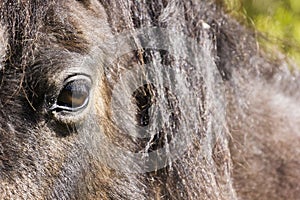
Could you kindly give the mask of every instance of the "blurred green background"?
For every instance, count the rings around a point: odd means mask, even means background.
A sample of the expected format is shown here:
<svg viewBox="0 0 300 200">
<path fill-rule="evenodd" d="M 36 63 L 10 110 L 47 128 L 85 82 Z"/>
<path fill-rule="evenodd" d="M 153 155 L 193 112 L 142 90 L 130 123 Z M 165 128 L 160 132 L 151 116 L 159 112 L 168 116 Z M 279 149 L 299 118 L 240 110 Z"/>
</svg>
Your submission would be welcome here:
<svg viewBox="0 0 300 200">
<path fill-rule="evenodd" d="M 236 14 L 237 17 L 246 19 L 246 20 L 250 26 L 255 26 L 258 31 L 258 38 L 263 47 L 273 51 L 278 50 L 282 52 L 295 60 L 300 67 L 300 0 L 225 0 L 231 9 L 237 11 Z M 238 12 L 243 14 L 237 14 Z"/>
</svg>

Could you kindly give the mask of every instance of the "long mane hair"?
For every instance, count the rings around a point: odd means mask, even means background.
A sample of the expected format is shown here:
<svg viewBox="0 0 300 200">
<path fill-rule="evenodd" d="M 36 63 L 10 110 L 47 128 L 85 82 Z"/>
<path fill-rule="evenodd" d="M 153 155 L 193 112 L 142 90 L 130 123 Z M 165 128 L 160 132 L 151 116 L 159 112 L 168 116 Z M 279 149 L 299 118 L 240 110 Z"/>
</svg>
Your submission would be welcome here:
<svg viewBox="0 0 300 200">
<path fill-rule="evenodd" d="M 226 13 L 220 1 L 206 0 L 154 0 L 150 1 L 108 0 L 69 0 L 65 1 L 45 0 L 12 1 L 4 0 L 0 4 L 1 16 L 0 36 L 1 96 L 7 100 L 0 105 L 19 105 L 17 112 L 11 107 L 1 116 L 11 124 L 8 115 L 16 115 L 14 132 L 9 124 L 0 129 L 0 181 L 0 192 L 4 197 L 57 198 L 148 199 L 298 199 L 299 195 L 300 166 L 298 108 L 299 95 L 295 94 L 299 85 L 298 73 L 290 71 L 284 59 L 271 57 L 258 48 L 254 31 L 242 25 Z M 93 118 L 85 124 L 86 129 L 74 136 L 65 136 L 53 146 L 57 151 L 43 145 L 41 141 L 50 139 L 38 133 L 38 129 L 29 129 L 24 123 L 40 124 L 42 114 L 37 114 L 47 91 L 47 77 L 61 70 L 65 58 L 73 53 L 80 55 L 91 55 L 94 47 L 99 49 L 99 62 L 103 69 L 101 91 L 105 110 L 97 109 L 102 117 L 97 121 Z M 109 148 L 119 147 L 145 156 L 143 163 Z M 127 71 L 134 72 L 135 68 L 145 80 L 133 90 L 129 84 L 139 81 L 139 77 L 128 76 Z M 136 121 L 152 125 L 148 137 L 140 137 L 142 124 L 132 126 Z M 125 39 L 128 50 L 121 54 L 115 54 L 116 48 Z M 127 92 L 135 106 L 133 111 L 122 103 L 128 101 Z M 20 95 L 30 105 L 25 108 L 19 101 Z M 91 131 L 93 126 L 102 127 L 100 132 Z M 109 139 L 104 141 L 100 134 L 104 134 Z M 44 163 L 53 162 L 53 168 Z M 71 151 L 70 156 L 64 156 L 67 151 Z M 35 122 L 31 122 L 31 116 L 35 116 Z"/>
</svg>

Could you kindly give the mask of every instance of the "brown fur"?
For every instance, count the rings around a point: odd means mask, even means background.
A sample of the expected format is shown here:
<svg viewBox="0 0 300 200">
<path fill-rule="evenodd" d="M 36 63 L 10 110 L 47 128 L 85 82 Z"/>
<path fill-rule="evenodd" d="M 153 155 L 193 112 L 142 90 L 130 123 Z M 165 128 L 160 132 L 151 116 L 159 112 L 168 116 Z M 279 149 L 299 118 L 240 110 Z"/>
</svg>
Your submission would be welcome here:
<svg viewBox="0 0 300 200">
<path fill-rule="evenodd" d="M 0 5 L 1 16 L 0 35 L 1 81 L 0 102 L 0 199 L 300 199 L 300 137 L 298 96 L 299 78 L 297 73 L 291 73 L 287 68 L 284 60 L 273 60 L 258 50 L 254 33 L 246 28 L 224 13 L 221 5 L 209 0 L 169 0 L 140 1 L 112 0 L 68 0 L 64 1 L 48 0 L 25 0 L 21 1 L 1 0 Z M 120 58 L 111 65 L 107 66 L 106 59 L 113 54 L 114 43 L 110 41 L 113 36 L 126 31 L 133 33 L 136 29 L 152 26 L 172 29 L 194 40 L 205 53 L 196 64 L 201 67 L 212 62 L 217 68 L 217 74 L 212 81 L 196 84 L 197 80 L 190 80 L 197 88 L 201 100 L 198 119 L 203 124 L 191 133 L 192 143 L 186 150 L 182 156 L 163 168 L 158 168 L 150 172 L 132 173 L 117 170 L 106 163 L 120 162 L 124 167 L 128 164 L 126 160 L 114 156 L 110 145 L 103 140 L 103 135 L 108 139 L 109 143 L 132 151 L 145 149 L 149 152 L 165 145 L 164 137 L 159 138 L 149 147 L 150 140 L 137 140 L 124 134 L 112 118 L 111 103 L 112 91 L 124 71 L 128 70 L 132 63 L 144 64 L 158 58 L 144 49 L 130 53 Z M 50 113 L 47 109 L 50 97 L 54 96 L 63 86 L 64 80 L 71 74 L 83 72 L 90 73 L 97 87 L 93 90 L 90 109 L 97 112 L 93 115 L 81 115 L 65 118 Z M 184 112 L 173 99 L 175 116 L 172 122 L 176 126 L 181 123 L 180 113 Z M 176 133 L 173 129 L 162 130 L 162 135 L 175 140 L 167 132 Z M 81 62 L 90 56 L 94 61 L 83 67 Z M 170 55 L 166 60 L 167 65 L 175 65 Z M 86 122 L 85 129 L 79 131 L 82 121 Z M 132 163 L 132 170 L 139 169 L 138 164 Z M 139 38 L 135 38 L 136 46 L 140 45 Z M 100 127 L 101 132 L 94 131 L 94 127 Z M 210 26 L 208 30 L 203 26 L 204 22 Z M 216 96 L 208 96 L 211 89 Z M 220 103 L 223 110 L 214 107 Z"/>
</svg>

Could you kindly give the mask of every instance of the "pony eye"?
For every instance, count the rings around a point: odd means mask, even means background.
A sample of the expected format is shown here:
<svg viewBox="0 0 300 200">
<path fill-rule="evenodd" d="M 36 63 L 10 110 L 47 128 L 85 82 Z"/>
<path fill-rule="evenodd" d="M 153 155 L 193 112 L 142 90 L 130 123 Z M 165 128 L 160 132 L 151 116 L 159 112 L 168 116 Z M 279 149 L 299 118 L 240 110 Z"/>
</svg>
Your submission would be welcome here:
<svg viewBox="0 0 300 200">
<path fill-rule="evenodd" d="M 89 80 L 85 79 L 76 79 L 72 78 L 72 79 L 67 81 L 67 82 L 61 90 L 58 96 L 55 104 L 52 108 L 52 110 L 61 111 L 66 111 L 75 112 L 86 107 L 88 105 L 90 93 L 91 84 Z"/>
<path fill-rule="evenodd" d="M 57 100 L 57 105 L 61 107 L 64 107 L 72 109 L 77 109 L 82 107 L 86 105 L 89 97 L 89 89 L 85 83 L 81 81 L 73 81 L 69 83 L 61 90 Z"/>
</svg>

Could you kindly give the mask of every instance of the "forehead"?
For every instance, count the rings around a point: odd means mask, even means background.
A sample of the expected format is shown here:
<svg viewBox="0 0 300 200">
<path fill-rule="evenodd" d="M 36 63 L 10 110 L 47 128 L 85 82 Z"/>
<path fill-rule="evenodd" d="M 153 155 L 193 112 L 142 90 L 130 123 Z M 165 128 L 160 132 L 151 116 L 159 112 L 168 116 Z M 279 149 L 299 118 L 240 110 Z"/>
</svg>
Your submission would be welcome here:
<svg viewBox="0 0 300 200">
<path fill-rule="evenodd" d="M 42 31 L 45 36 L 40 39 L 41 43 L 46 45 L 40 46 L 36 52 L 39 63 L 45 63 L 40 65 L 43 67 L 55 64 L 47 70 L 52 74 L 62 75 L 66 77 L 70 73 L 84 73 L 86 70 L 89 75 L 93 71 L 95 72 L 103 67 L 103 60 L 108 51 L 107 42 L 112 36 L 107 20 L 105 11 L 98 1 L 92 1 L 88 4 L 84 1 L 66 1 L 60 6 L 55 5 L 51 8 L 49 8 L 42 26 Z"/>
<path fill-rule="evenodd" d="M 24 51 L 25 48 L 46 46 L 48 41 L 53 46 L 72 52 L 85 53 L 91 45 L 95 44 L 96 42 L 101 43 L 109 33 L 109 29 L 107 23 L 105 11 L 98 1 L 90 1 L 96 4 L 88 6 L 80 1 L 49 1 L 45 0 L 44 2 L 34 2 L 28 1 L 25 3 L 18 1 L 0 6 L 1 10 L 1 21 L 7 28 L 10 46 L 14 47 L 18 47 L 19 53 Z M 14 51 L 15 48 L 10 49 Z"/>
<path fill-rule="evenodd" d="M 31 71 L 39 71 L 48 72 L 52 74 L 57 71 L 60 71 L 73 65 L 73 62 L 80 62 L 80 58 L 88 54 L 96 47 L 100 47 L 110 35 L 110 30 L 107 21 L 105 11 L 98 1 L 90 1 L 88 5 L 86 1 L 45 1 L 41 2 L 34 2 L 28 1 L 24 2 L 16 1 L 11 4 L 4 4 L 0 7 L 1 11 L 2 24 L 7 28 L 6 34 L 7 40 L 2 39 L 4 35 L 3 25 L 0 30 L 0 58 L 5 59 L 5 74 L 16 74 Z M 5 51 L 5 47 L 9 47 L 8 51 Z M 43 67 L 43 70 L 38 69 Z"/>
</svg>

